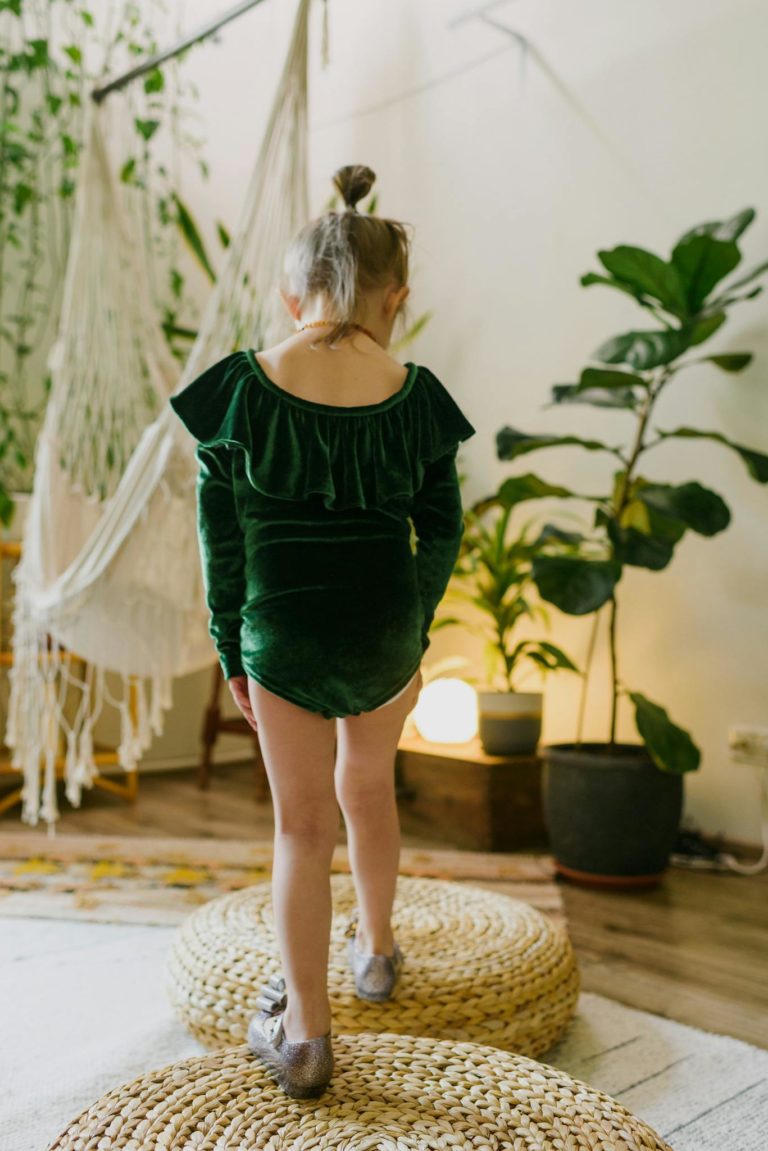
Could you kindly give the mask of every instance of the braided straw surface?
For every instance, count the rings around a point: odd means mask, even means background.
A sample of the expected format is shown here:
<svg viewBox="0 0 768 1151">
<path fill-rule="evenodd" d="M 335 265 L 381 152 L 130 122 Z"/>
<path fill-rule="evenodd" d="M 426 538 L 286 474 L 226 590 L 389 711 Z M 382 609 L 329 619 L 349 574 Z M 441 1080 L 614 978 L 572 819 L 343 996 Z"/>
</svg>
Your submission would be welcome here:
<svg viewBox="0 0 768 1151">
<path fill-rule="evenodd" d="M 316 1149 L 347 1151 L 508 1151 L 672 1151 L 668 1144 L 616 1100 L 550 1066 L 488 1046 L 399 1035 L 365 1033 L 333 1036 L 335 1067 L 330 1086 L 318 1100 L 293 1100 L 276 1085 L 264 1065 L 243 1045 L 190 1058 L 149 1073 L 108 1093 L 86 1110 L 49 1146 L 49 1151 L 241 1151 L 255 1147 L 267 1151 L 310 1151 Z"/>
<path fill-rule="evenodd" d="M 491 1043 L 496 1047 L 536 1058 L 557 1042 L 576 1010 L 580 973 L 565 929 L 525 902 L 469 884 L 399 875 L 391 925 L 405 959 L 392 999 L 378 1003 L 357 998 L 347 954 L 347 930 L 356 899 L 351 875 L 330 875 L 333 905 L 328 981 L 334 1033 L 380 1032 Z M 212 900 L 188 917 L 179 929 L 167 959 L 166 988 L 175 1011 L 193 1034 L 208 1047 L 222 1047 L 245 1041 L 249 1018 L 257 1012 L 256 998 L 271 973 L 282 973 L 271 903 L 271 884 L 267 881 Z"/>
</svg>

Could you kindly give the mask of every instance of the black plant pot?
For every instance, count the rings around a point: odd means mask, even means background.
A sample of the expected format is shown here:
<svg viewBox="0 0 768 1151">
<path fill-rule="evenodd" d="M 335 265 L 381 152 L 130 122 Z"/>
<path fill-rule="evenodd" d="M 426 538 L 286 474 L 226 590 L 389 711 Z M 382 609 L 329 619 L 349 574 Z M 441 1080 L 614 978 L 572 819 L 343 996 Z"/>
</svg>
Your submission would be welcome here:
<svg viewBox="0 0 768 1151">
<path fill-rule="evenodd" d="M 683 776 L 658 769 L 643 744 L 567 743 L 539 747 L 538 753 L 543 761 L 542 781 L 544 814 L 557 871 L 569 880 L 589 886 L 644 887 L 656 885 L 665 872 L 677 835 L 683 804 Z"/>
</svg>

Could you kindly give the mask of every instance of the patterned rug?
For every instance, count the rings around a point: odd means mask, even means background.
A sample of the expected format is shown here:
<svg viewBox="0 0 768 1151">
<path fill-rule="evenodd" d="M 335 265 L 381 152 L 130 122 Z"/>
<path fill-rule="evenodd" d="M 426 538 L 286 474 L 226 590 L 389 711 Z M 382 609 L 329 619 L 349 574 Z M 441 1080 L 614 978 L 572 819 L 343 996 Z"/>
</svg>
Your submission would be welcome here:
<svg viewBox="0 0 768 1151">
<path fill-rule="evenodd" d="M 0 917 L 40 917 L 160 925 L 178 924 L 195 908 L 217 896 L 267 879 L 271 871 L 272 841 L 162 838 L 82 835 L 48 836 L 37 831 L 6 836 L 0 843 Z M 469 882 L 524 900 L 560 922 L 565 919 L 551 855 L 489 853 L 402 846 L 399 873 Z M 350 872 L 346 845 L 338 844 L 331 863 L 333 872 Z"/>
</svg>

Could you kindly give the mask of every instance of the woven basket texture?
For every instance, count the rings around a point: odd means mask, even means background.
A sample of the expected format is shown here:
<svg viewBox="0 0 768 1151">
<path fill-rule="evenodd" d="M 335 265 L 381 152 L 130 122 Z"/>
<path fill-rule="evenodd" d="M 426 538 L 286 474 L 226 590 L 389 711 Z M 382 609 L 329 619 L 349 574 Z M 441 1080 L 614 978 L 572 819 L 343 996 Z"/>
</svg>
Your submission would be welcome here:
<svg viewBox="0 0 768 1151">
<path fill-rule="evenodd" d="M 654 1151 L 672 1151 L 668 1144 L 616 1100 L 550 1066 L 488 1046 L 398 1034 L 334 1035 L 335 1074 L 323 1096 L 310 1100 L 293 1100 L 275 1084 L 267 1070 L 243 1045 L 190 1058 L 149 1073 L 111 1091 L 76 1118 L 47 1151 L 244 1151 L 256 1148 L 266 1151 L 433 1151 Z"/>
<path fill-rule="evenodd" d="M 399 875 L 392 919 L 393 932 L 405 959 L 392 999 L 378 1003 L 357 998 L 347 953 L 347 931 L 357 901 L 351 875 L 330 875 L 333 905 L 328 981 L 333 1033 L 383 1032 L 485 1043 L 536 1059 L 558 1041 L 576 1011 L 580 982 L 575 956 L 565 928 L 523 901 L 469 884 Z M 272 910 L 271 883 L 265 882 L 213 899 L 189 916 L 179 929 L 169 953 L 165 986 L 176 1014 L 203 1044 L 214 1049 L 245 1041 L 249 1019 L 258 1011 L 256 999 L 271 973 L 282 974 Z"/>
</svg>

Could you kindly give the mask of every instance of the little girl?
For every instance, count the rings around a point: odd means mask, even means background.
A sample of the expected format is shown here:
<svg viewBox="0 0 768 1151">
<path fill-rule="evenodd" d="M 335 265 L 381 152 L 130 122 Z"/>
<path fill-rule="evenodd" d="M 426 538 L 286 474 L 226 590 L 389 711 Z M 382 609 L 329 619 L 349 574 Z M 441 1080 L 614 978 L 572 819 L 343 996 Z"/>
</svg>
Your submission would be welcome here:
<svg viewBox="0 0 768 1151">
<path fill-rule="evenodd" d="M 283 1090 L 293 1097 L 316 1097 L 327 1088 L 334 1068 L 327 980 L 332 911 L 330 866 L 343 811 L 356 896 L 348 959 L 359 997 L 380 1000 L 391 997 L 404 959 L 390 928 L 399 862 L 400 835 L 394 783 L 394 759 L 404 720 L 416 704 L 430 625 L 456 562 L 463 531 L 463 512 L 455 461 L 458 445 L 476 432 L 436 375 L 423 365 L 397 363 L 386 350 L 408 294 L 409 243 L 404 224 L 355 209 L 376 179 L 369 167 L 353 165 L 338 169 L 333 180 L 347 208 L 316 217 L 296 235 L 286 255 L 281 296 L 297 332 L 272 348 L 238 350 L 212 366 L 169 401 L 198 442 L 197 521 L 211 635 L 235 702 L 259 736 L 274 806 L 275 826 L 272 897 L 283 975 L 266 983 L 247 1034 L 251 1051 L 264 1061 Z"/>
</svg>

